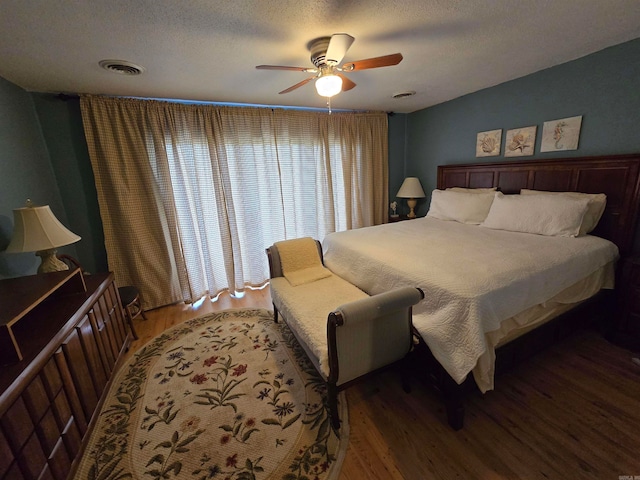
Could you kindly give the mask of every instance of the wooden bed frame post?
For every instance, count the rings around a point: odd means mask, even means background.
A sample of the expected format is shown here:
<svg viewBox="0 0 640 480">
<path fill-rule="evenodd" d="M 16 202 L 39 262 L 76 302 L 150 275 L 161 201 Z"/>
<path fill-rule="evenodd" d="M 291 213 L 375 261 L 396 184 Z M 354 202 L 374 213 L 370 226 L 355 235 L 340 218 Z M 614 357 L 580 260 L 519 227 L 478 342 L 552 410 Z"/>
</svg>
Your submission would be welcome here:
<svg viewBox="0 0 640 480">
<path fill-rule="evenodd" d="M 464 423 L 464 391 L 448 374 L 443 377 L 442 393 L 444 397 L 448 423 L 455 430 L 462 430 Z"/>
<path fill-rule="evenodd" d="M 411 369 L 411 360 L 409 352 L 400 363 L 400 372 L 401 382 L 402 388 L 405 393 L 411 393 L 411 385 L 410 381 Z"/>
<path fill-rule="evenodd" d="M 442 397 L 446 411 L 448 424 L 455 430 L 462 430 L 464 423 L 464 402 L 467 394 L 470 388 L 474 388 L 475 384 L 469 377 L 461 384 L 457 384 L 433 355 L 426 343 L 420 336 L 418 332 L 414 328 L 414 334 L 419 340 L 414 350 L 409 354 L 414 357 L 409 365 L 409 370 L 412 370 L 417 377 L 423 379 L 426 383 L 432 385 L 439 392 Z"/>
</svg>

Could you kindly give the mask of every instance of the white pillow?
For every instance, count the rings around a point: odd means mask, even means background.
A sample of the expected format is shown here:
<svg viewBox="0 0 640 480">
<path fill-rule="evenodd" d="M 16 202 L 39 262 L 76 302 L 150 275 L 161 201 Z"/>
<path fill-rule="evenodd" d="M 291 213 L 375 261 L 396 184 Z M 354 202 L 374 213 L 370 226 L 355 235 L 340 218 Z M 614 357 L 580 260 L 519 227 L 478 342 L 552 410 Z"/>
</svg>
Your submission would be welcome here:
<svg viewBox="0 0 640 480">
<path fill-rule="evenodd" d="M 494 198 L 494 193 L 476 193 L 458 192 L 447 190 L 440 190 L 436 189 L 432 193 L 430 206 L 427 216 L 433 217 L 443 220 L 451 220 L 466 224 L 473 224 L 478 225 L 484 221 L 488 213 Z"/>
<path fill-rule="evenodd" d="M 497 189 L 497 187 L 481 188 L 474 188 L 454 187 L 450 187 L 445 190 L 450 191 L 458 192 L 473 193 L 494 193 Z"/>
<path fill-rule="evenodd" d="M 481 225 L 487 228 L 537 234 L 541 235 L 575 237 L 579 235 L 580 227 L 589 202 L 588 198 L 575 198 L 559 195 L 507 195 L 497 192 L 486 219 Z"/>
<path fill-rule="evenodd" d="M 595 229 L 606 207 L 606 194 L 590 194 L 578 192 L 553 192 L 522 189 L 520 193 L 524 195 L 543 194 L 562 195 L 574 198 L 585 198 L 589 199 L 588 209 L 583 219 L 580 231 L 580 235 L 584 235 Z"/>
</svg>

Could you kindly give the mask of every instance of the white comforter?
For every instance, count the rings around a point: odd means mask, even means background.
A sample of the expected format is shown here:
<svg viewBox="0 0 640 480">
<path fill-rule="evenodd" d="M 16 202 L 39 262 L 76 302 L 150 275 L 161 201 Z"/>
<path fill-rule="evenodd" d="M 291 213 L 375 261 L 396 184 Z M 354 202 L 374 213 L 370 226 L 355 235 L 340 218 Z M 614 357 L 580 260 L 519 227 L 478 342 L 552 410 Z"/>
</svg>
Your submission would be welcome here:
<svg viewBox="0 0 640 480">
<path fill-rule="evenodd" d="M 493 354 L 493 346 L 487 344 L 486 334 L 499 329 L 503 321 L 529 308 L 544 303 L 572 285 L 614 261 L 618 255 L 618 248 L 609 241 L 589 235 L 577 238 L 555 237 L 495 230 L 427 217 L 419 219 L 329 234 L 323 241 L 325 266 L 371 295 L 402 286 L 418 286 L 425 291 L 425 299 L 413 308 L 413 323 L 435 356 L 456 382 L 461 383 L 474 368 L 482 355 Z M 493 374 L 489 380 L 479 387 L 484 391 L 493 388 Z"/>
</svg>

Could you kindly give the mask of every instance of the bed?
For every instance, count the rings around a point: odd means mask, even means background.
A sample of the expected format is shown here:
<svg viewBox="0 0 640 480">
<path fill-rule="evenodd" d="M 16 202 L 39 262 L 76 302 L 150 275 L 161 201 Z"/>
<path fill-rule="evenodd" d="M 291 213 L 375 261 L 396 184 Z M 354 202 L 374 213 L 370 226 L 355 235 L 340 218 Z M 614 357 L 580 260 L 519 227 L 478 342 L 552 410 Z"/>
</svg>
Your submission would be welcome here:
<svg viewBox="0 0 640 480">
<path fill-rule="evenodd" d="M 491 227 L 488 216 L 483 226 L 430 216 L 413 220 L 329 234 L 323 241 L 325 266 L 371 295 L 400 286 L 417 286 L 425 291 L 425 299 L 414 307 L 413 321 L 419 343 L 416 352 L 418 368 L 443 393 L 449 422 L 455 430 L 463 427 L 465 391 L 476 387 L 485 392 L 494 388 L 495 371 L 509 366 L 568 333 L 587 318 L 585 311 L 596 315 L 612 297 L 605 293 L 614 287 L 616 260 L 632 250 L 640 197 L 640 155 L 614 156 L 438 166 L 438 189 L 462 188 L 484 193 L 483 198 L 493 198 L 494 194 L 480 190 L 498 188 L 501 204 L 513 205 L 513 201 L 530 201 L 518 193 L 534 195 L 537 191 L 606 194 L 606 206 L 594 230 L 588 236 L 542 235 Z M 441 199 L 451 194 L 438 192 L 433 196 Z M 455 198 L 470 198 L 466 193 L 451 195 Z M 534 203 L 550 198 L 542 195 Z M 568 210 L 577 208 L 574 201 Z"/>
</svg>

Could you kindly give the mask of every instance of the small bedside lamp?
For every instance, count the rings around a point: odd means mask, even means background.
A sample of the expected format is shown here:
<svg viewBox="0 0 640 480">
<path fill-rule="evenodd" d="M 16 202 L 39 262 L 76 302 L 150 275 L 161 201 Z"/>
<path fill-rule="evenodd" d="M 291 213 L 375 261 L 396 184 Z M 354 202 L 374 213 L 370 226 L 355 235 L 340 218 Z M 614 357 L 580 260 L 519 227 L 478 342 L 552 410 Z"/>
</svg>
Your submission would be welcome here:
<svg viewBox="0 0 640 480">
<path fill-rule="evenodd" d="M 425 194 L 418 177 L 406 177 L 396 196 L 399 198 L 407 198 L 407 204 L 410 209 L 410 213 L 408 214 L 408 218 L 415 218 L 416 216 L 414 209 L 417 204 L 417 198 L 424 198 Z"/>
<path fill-rule="evenodd" d="M 28 199 L 26 207 L 14 209 L 14 230 L 12 239 L 6 250 L 7 253 L 34 252 L 43 259 L 37 273 L 43 273 L 68 270 L 68 266 L 56 257 L 56 248 L 74 243 L 82 238 L 67 229 L 54 215 L 49 206 L 35 206 Z"/>
</svg>

